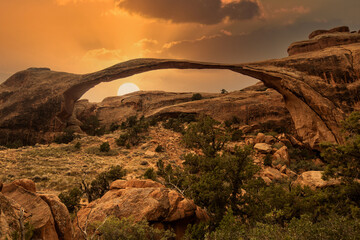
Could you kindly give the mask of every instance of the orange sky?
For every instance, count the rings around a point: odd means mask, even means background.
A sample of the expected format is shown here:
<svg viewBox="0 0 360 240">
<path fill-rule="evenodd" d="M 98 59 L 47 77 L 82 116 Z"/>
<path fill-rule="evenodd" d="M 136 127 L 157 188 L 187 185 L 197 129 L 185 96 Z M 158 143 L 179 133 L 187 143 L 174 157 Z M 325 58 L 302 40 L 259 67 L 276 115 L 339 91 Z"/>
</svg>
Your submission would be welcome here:
<svg viewBox="0 0 360 240">
<path fill-rule="evenodd" d="M 329 28 L 341 25 L 348 25 L 354 30 L 359 30 L 359 18 L 360 1 L 356 0 L 343 1 L 339 0 L 222 0 L 183 0 L 179 1 L 169 0 L 0 0 L 0 83 L 16 72 L 31 67 L 49 67 L 53 70 L 80 73 L 92 72 L 129 59 L 142 57 L 173 58 L 221 62 L 247 62 L 287 56 L 286 48 L 292 41 L 304 39 L 313 30 L 319 28 Z M 133 82 L 144 90 L 189 91 L 219 92 L 223 88 L 230 90 L 237 90 L 254 83 L 254 80 L 226 71 L 163 70 L 138 75 L 130 78 L 99 85 L 84 95 L 92 101 L 99 101 L 107 96 L 115 95 L 119 86 L 125 82 Z"/>
</svg>

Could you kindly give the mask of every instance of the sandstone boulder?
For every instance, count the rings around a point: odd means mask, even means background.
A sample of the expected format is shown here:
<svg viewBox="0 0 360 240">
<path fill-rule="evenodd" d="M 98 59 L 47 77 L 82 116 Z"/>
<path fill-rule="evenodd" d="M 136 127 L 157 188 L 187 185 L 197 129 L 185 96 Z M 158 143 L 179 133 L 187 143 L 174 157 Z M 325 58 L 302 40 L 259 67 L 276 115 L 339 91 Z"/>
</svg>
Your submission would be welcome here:
<svg viewBox="0 0 360 240">
<path fill-rule="evenodd" d="M 154 224 L 159 223 L 167 227 L 171 227 L 175 230 L 178 240 L 184 234 L 187 224 L 208 219 L 206 212 L 195 205 L 192 201 L 185 198 L 177 192 L 166 188 L 162 185 L 150 180 L 134 180 L 127 182 L 122 180 L 118 180 L 111 184 L 111 189 L 101 198 L 92 202 L 86 207 L 82 208 L 78 213 L 76 222 L 74 224 L 75 234 L 76 238 L 80 236 L 80 232 L 77 226 L 78 223 L 83 229 L 87 218 L 89 222 L 102 221 L 109 215 L 113 215 L 119 218 L 128 217 L 132 216 L 137 221 L 144 219 Z"/>
<path fill-rule="evenodd" d="M 288 177 L 284 174 L 283 174 L 278 170 L 274 168 L 269 167 L 265 167 L 260 174 L 260 175 L 268 178 L 272 181 L 276 180 L 280 180 L 285 177 Z"/>
<path fill-rule="evenodd" d="M 265 138 L 265 134 L 261 133 L 258 133 L 256 137 L 254 142 L 257 143 L 264 143 Z"/>
<path fill-rule="evenodd" d="M 340 181 L 335 179 L 331 179 L 326 181 L 322 179 L 322 171 L 308 171 L 303 173 L 302 173 L 293 184 L 295 185 L 299 185 L 303 187 L 307 186 L 313 189 L 326 187 L 329 186 L 340 184 Z"/>
<path fill-rule="evenodd" d="M 4 184 L 2 191 L 3 196 L 8 199 L 16 205 L 13 209 L 18 212 L 23 209 L 25 214 L 24 221 L 29 221 L 34 228 L 34 239 L 59 239 L 70 240 L 72 239 L 71 222 L 69 213 L 65 206 L 61 203 L 57 197 L 50 195 L 41 195 L 34 192 L 35 185 L 31 180 L 25 179 L 17 180 L 11 183 Z"/>
<path fill-rule="evenodd" d="M 36 193 L 36 188 L 35 184 L 32 180 L 28 179 L 19 179 L 14 181 L 13 180 L 13 184 L 20 186 L 27 190 L 31 192 Z"/>
<path fill-rule="evenodd" d="M 60 240 L 72 240 L 73 238 L 73 230 L 71 222 L 71 219 L 67 208 L 66 207 L 60 200 L 57 196 L 49 194 L 41 194 L 40 196 L 48 205 L 54 218 L 56 231 Z"/>
<path fill-rule="evenodd" d="M 17 232 L 19 232 L 20 228 L 19 221 L 19 206 L 15 206 L 14 202 L 7 198 L 0 192 L 0 239 L 3 240 L 7 239 L 11 239 L 12 233 Z"/>
<path fill-rule="evenodd" d="M 259 152 L 265 154 L 271 153 L 272 149 L 271 145 L 264 143 L 257 143 L 256 145 L 255 143 L 254 149 Z"/>
<path fill-rule="evenodd" d="M 285 146 L 282 147 L 275 152 L 274 155 L 273 155 L 275 159 L 283 161 L 287 164 L 291 163 L 290 162 L 290 157 L 288 152 L 288 148 Z"/>
</svg>

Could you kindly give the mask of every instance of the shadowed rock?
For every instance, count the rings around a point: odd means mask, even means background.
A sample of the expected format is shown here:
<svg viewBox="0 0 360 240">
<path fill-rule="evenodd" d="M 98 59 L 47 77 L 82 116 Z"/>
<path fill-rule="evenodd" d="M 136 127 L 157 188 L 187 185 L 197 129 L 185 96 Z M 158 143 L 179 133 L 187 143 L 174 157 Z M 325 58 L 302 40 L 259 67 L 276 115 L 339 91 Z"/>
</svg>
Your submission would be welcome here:
<svg viewBox="0 0 360 240">
<path fill-rule="evenodd" d="M 326 35 L 328 43 L 337 43 L 312 48 L 307 46 L 305 52 L 296 50 L 297 54 L 286 58 L 253 63 L 239 64 L 228 64 L 204 63 L 184 60 L 138 59 L 118 64 L 103 70 L 93 73 L 81 75 L 51 71 L 47 69 L 41 69 L 33 68 L 16 73 L 0 85 L 0 137 L 2 145 L 20 138 L 26 145 L 45 139 L 54 132 L 63 130 L 66 126 L 67 121 L 72 114 L 75 102 L 89 89 L 102 82 L 107 82 L 145 72 L 160 69 L 220 69 L 229 70 L 261 80 L 268 87 L 275 89 L 283 96 L 286 107 L 291 115 L 298 134 L 309 146 L 316 147 L 321 141 L 338 142 L 343 142 L 339 130 L 339 124 L 344 118 L 346 113 L 359 108 L 360 92 L 359 76 L 360 44 L 360 35 L 356 33 L 350 34 L 345 32 Z"/>
</svg>

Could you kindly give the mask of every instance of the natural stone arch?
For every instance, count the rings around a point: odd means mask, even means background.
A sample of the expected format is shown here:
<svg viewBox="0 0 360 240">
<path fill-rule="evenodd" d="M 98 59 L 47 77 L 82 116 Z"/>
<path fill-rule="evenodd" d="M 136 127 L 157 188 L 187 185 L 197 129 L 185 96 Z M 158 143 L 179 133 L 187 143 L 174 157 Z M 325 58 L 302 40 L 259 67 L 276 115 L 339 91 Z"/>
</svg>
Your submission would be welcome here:
<svg viewBox="0 0 360 240">
<path fill-rule="evenodd" d="M 359 63 L 360 57 L 360 46 L 357 42 L 360 38 L 360 34 L 348 36 L 342 35 L 321 36 L 311 40 L 310 44 L 302 42 L 296 45 L 299 50 L 303 45 L 307 50 L 295 52 L 292 56 L 285 58 L 245 64 L 230 64 L 206 63 L 183 60 L 138 59 L 118 64 L 97 72 L 83 75 L 55 72 L 48 69 L 30 69 L 16 73 L 0 86 L 0 139 L 19 138 L 26 143 L 34 143 L 47 134 L 64 129 L 67 119 L 71 116 L 75 102 L 89 89 L 102 82 L 107 82 L 152 70 L 165 69 L 226 69 L 252 77 L 262 81 L 265 85 L 278 91 L 283 97 L 294 122 L 298 135 L 303 138 L 303 141 L 313 147 L 324 141 L 341 143 L 343 141 L 339 129 L 340 123 L 346 113 L 359 108 L 360 85 L 358 80 L 360 75 Z M 330 39 L 326 49 L 312 49 L 307 45 L 313 46 L 315 41 L 323 42 Z M 350 43 L 347 39 L 351 39 Z"/>
</svg>

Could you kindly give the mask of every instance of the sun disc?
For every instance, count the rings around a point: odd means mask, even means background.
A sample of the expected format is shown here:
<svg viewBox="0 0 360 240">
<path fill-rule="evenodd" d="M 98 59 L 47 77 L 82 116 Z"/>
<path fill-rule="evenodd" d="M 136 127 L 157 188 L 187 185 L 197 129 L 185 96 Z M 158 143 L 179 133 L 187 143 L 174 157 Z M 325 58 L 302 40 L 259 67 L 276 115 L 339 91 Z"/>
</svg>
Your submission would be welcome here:
<svg viewBox="0 0 360 240">
<path fill-rule="evenodd" d="M 136 84 L 132 83 L 125 83 L 123 84 L 119 87 L 117 95 L 120 96 L 122 96 L 126 94 L 138 91 L 140 91 L 139 87 Z"/>
</svg>

